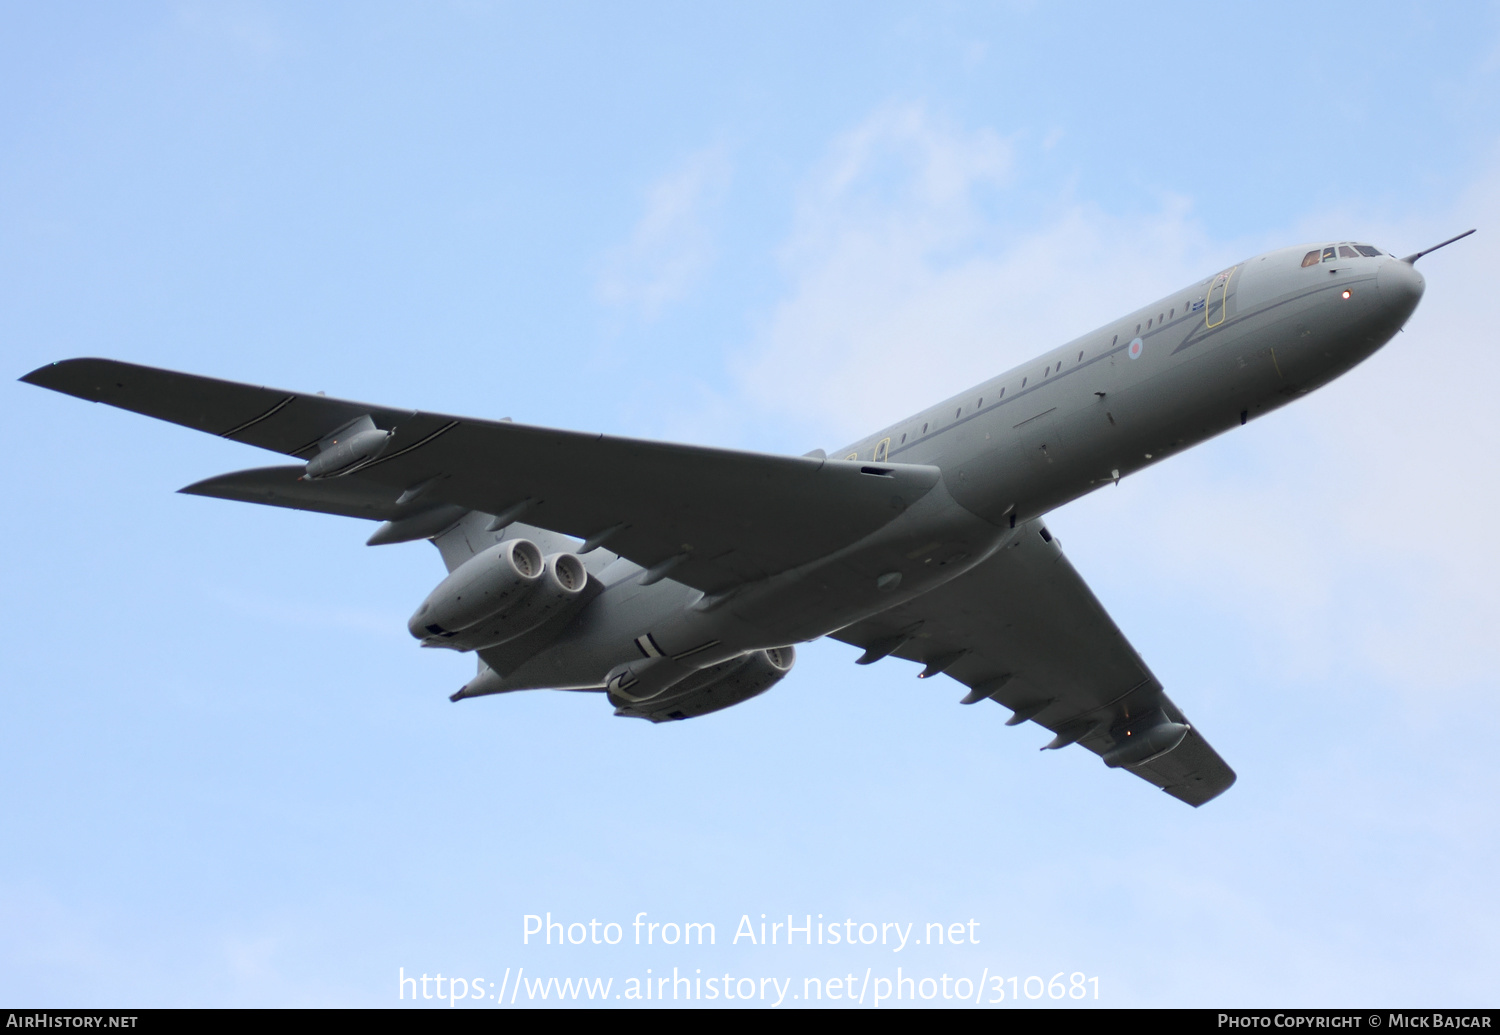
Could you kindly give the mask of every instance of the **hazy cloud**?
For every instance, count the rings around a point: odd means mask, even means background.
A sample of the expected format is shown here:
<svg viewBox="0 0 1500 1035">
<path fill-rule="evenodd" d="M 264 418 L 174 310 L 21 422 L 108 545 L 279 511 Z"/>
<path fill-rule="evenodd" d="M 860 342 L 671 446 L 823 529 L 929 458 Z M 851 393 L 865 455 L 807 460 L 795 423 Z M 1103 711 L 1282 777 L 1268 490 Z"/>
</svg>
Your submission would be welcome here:
<svg viewBox="0 0 1500 1035">
<path fill-rule="evenodd" d="M 732 167 L 725 147 L 717 144 L 694 153 L 676 169 L 659 180 L 647 191 L 645 210 L 628 240 L 608 254 L 598 288 L 600 300 L 613 305 L 637 307 L 647 318 L 655 316 L 664 305 L 682 298 L 711 264 L 714 254 L 710 220 L 727 192 Z"/>
<path fill-rule="evenodd" d="M 1406 331 L 1368 363 L 1308 399 L 1060 512 L 1056 525 L 1075 530 L 1095 571 L 1171 600 L 1201 600 L 1218 614 L 1262 635 L 1256 646 L 1303 674 L 1358 672 L 1397 693 L 1430 702 L 1462 699 L 1500 663 L 1491 631 L 1500 623 L 1500 548 L 1489 531 L 1498 496 L 1484 466 L 1500 445 L 1489 386 L 1500 380 L 1487 273 L 1500 265 L 1500 237 L 1479 235 L 1423 262 L 1430 289 Z M 1402 253 L 1500 215 L 1500 159 L 1455 204 L 1415 225 L 1391 225 L 1360 211 L 1324 213 L 1243 242 L 1213 242 L 1194 219 L 1189 200 L 1169 198 L 1156 212 L 1120 217 L 1054 198 L 1051 217 L 1018 236 L 1006 230 L 1012 170 L 1025 157 L 992 130 L 955 127 L 919 107 L 883 108 L 836 141 L 808 180 L 783 255 L 789 288 L 738 365 L 744 390 L 761 406 L 820 418 L 831 449 L 1036 355 L 1123 312 L 1266 247 L 1307 239 L 1361 237 Z M 1133 528 L 1129 553 L 1117 552 L 1120 528 Z"/>
<path fill-rule="evenodd" d="M 1136 578 L 1171 593 L 1206 601 L 1239 621 L 1266 630 L 1291 668 L 1328 678 L 1352 672 L 1393 693 L 1410 709 L 1406 720 L 1418 724 L 1491 695 L 1500 653 L 1492 631 L 1500 624 L 1500 550 L 1491 531 L 1500 493 L 1484 471 L 1500 445 L 1490 388 L 1500 377 L 1488 272 L 1500 266 L 1500 238 L 1483 233 L 1422 261 L 1428 292 L 1406 329 L 1373 358 L 1317 393 L 1251 426 L 1128 481 L 1116 495 L 1076 505 L 1058 519 L 1062 522 L 1105 520 L 1148 529 L 1171 549 L 1132 559 Z M 1500 167 L 1498 160 L 1449 206 L 1399 226 L 1356 212 L 1334 213 L 1283 233 L 1284 240 L 1361 238 L 1402 253 L 1442 239 L 1457 230 L 1500 222 Z"/>
<path fill-rule="evenodd" d="M 1058 207 L 1051 221 L 1020 233 L 1008 229 L 1034 200 L 1009 189 L 1016 148 L 991 129 L 970 130 L 948 123 L 918 106 L 883 108 L 833 143 L 823 164 L 809 177 L 783 257 L 790 291 L 770 315 L 765 333 L 743 357 L 739 367 L 746 389 L 758 402 L 798 413 L 819 413 L 834 446 L 1008 368 L 1155 295 L 1198 277 L 1215 259 L 1185 200 L 1169 200 L 1159 212 L 1136 218 L 1113 217 L 1082 204 Z"/>
</svg>

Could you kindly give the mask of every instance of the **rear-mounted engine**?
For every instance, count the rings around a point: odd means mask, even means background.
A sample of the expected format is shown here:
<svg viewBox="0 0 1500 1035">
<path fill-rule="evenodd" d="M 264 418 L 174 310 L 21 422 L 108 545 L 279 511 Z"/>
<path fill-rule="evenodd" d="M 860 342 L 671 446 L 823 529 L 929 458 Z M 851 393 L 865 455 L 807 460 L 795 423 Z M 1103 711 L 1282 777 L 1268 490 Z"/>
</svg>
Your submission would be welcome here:
<svg viewBox="0 0 1500 1035">
<path fill-rule="evenodd" d="M 586 587 L 588 576 L 581 559 L 569 553 L 556 553 L 544 558 L 536 544 L 524 539 L 509 539 L 478 553 L 452 572 L 429 596 L 408 621 L 409 632 L 425 646 L 471 651 L 504 643 L 537 627 L 576 600 Z"/>
</svg>

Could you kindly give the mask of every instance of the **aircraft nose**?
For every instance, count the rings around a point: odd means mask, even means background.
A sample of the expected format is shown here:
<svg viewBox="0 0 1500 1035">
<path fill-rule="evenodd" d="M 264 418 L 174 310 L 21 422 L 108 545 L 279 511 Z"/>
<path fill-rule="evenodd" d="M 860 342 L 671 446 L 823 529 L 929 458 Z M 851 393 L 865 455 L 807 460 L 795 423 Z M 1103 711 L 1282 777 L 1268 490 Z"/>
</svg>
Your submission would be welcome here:
<svg viewBox="0 0 1500 1035">
<path fill-rule="evenodd" d="M 1377 276 L 1377 286 L 1383 303 L 1404 320 L 1415 309 L 1425 290 L 1425 280 L 1412 264 L 1404 261 L 1392 260 L 1382 265 Z"/>
</svg>

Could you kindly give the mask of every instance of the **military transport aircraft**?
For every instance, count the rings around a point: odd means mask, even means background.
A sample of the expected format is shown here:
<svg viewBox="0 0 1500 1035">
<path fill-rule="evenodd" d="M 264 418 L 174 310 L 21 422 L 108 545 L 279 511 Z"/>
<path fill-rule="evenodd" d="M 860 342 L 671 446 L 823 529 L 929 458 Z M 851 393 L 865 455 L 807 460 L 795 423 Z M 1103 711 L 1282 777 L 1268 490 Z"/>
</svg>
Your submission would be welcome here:
<svg viewBox="0 0 1500 1035">
<path fill-rule="evenodd" d="M 1337 242 L 1278 249 L 1231 267 L 830 455 L 783 456 L 638 440 L 377 406 L 98 359 L 71 359 L 32 371 L 23 381 L 291 455 L 300 463 L 234 472 L 189 485 L 181 492 L 377 520 L 370 545 L 431 539 L 449 572 L 408 621 L 411 634 L 425 646 L 475 653 L 478 673 L 452 700 L 541 688 L 604 693 L 617 714 L 662 722 L 705 715 L 763 693 L 791 670 L 795 644 L 829 635 L 862 649 L 861 665 L 892 656 L 920 664 L 920 678 L 947 675 L 969 688 L 962 704 L 993 700 L 1011 709 L 1008 725 L 1032 720 L 1055 733 L 1047 749 L 1079 744 L 1196 807 L 1228 789 L 1236 775 L 1184 717 L 1060 551 L 1042 518 L 1048 511 L 1283 404 L 1331 380 L 1374 353 L 1405 324 L 1425 289 L 1414 262 L 1433 248 L 1399 259 L 1365 243 Z"/>
</svg>

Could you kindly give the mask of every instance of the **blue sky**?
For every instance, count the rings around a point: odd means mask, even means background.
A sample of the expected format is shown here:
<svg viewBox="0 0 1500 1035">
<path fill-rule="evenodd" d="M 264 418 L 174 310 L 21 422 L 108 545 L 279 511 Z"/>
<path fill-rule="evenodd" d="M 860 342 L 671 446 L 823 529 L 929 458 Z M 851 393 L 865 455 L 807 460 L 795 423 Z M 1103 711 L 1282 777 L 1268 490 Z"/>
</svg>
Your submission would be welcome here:
<svg viewBox="0 0 1500 1035">
<path fill-rule="evenodd" d="M 363 524 L 174 495 L 203 476 L 277 461 L 269 454 L 12 383 L 5 391 L 4 571 L 6 750 L 0 754 L 0 999 L 44 1005 L 396 1005 L 397 970 L 500 979 L 505 971 L 626 978 L 669 969 L 801 978 L 858 972 L 1097 976 L 1107 1005 L 1474 1005 L 1494 1002 L 1498 784 L 1486 718 L 1494 708 L 1500 560 L 1493 537 L 1498 238 L 1500 209 L 1500 11 L 1494 4 L 1234 7 L 998 4 L 308 5 L 0 3 L 0 345 L 13 377 L 59 357 L 98 355 L 346 397 L 566 427 L 788 452 L 835 447 L 1259 250 L 1322 237 L 1365 239 L 1401 254 L 1478 225 L 1475 238 L 1422 261 L 1430 289 L 1404 334 L 1360 369 L 1294 406 L 1057 512 L 1049 521 L 1076 565 L 1185 711 L 1241 775 L 1235 789 L 1195 812 L 1076 749 L 1039 755 L 1044 736 L 893 660 L 862 670 L 842 644 L 807 645 L 789 679 L 745 707 L 663 729 L 616 719 L 597 697 L 537 693 L 449 705 L 471 662 L 417 650 L 403 623 L 443 572 L 430 546 L 365 547 Z M 912 949 L 727 945 L 741 914 L 882 922 L 980 921 L 981 944 Z M 639 913 L 716 923 L 714 948 L 523 947 L 522 915 L 629 922 Z"/>
</svg>

